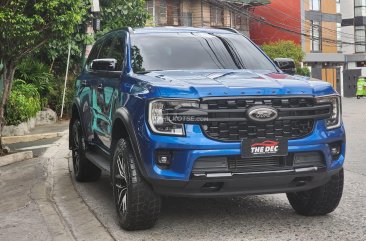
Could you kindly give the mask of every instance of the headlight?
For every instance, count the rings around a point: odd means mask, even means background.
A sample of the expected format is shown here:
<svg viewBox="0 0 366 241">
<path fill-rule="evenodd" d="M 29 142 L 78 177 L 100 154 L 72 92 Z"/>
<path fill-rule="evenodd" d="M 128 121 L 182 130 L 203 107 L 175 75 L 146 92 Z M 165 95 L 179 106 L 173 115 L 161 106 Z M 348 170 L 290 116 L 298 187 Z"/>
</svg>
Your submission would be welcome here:
<svg viewBox="0 0 366 241">
<path fill-rule="evenodd" d="M 341 100 L 339 96 L 337 95 L 331 95 L 329 96 L 317 97 L 316 100 L 317 103 L 330 103 L 332 106 L 331 117 L 325 120 L 326 124 L 326 126 L 328 130 L 333 129 L 340 127 L 341 123 Z"/>
<path fill-rule="evenodd" d="M 154 100 L 149 103 L 148 121 L 151 129 L 154 133 L 158 134 L 173 135 L 182 136 L 185 134 L 184 125 L 185 119 L 190 117 L 184 114 L 185 110 L 195 109 L 199 108 L 199 104 L 198 100 L 170 100 L 168 99 L 164 100 L 160 99 L 158 100 Z"/>
</svg>

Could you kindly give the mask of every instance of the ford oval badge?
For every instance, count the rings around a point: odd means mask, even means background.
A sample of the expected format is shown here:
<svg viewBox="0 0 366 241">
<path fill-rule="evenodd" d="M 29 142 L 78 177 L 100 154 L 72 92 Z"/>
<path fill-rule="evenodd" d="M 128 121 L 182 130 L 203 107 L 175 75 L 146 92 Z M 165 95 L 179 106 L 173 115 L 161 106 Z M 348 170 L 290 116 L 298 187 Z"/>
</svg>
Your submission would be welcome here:
<svg viewBox="0 0 366 241">
<path fill-rule="evenodd" d="M 273 120 L 277 118 L 278 116 L 278 111 L 274 108 L 267 106 L 256 106 L 249 108 L 247 112 L 248 114 L 248 118 L 253 121 L 258 122 L 268 122 Z"/>
</svg>

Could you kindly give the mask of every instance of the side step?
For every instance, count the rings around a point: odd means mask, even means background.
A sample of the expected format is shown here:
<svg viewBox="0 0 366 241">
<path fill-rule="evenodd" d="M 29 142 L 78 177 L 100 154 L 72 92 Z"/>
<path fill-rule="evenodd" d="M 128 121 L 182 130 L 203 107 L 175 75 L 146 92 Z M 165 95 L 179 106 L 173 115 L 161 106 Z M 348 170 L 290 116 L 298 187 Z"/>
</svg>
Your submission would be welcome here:
<svg viewBox="0 0 366 241">
<path fill-rule="evenodd" d="M 99 168 L 103 171 L 107 172 L 109 175 L 110 171 L 110 162 L 102 155 L 94 152 L 90 152 L 90 151 L 85 153 L 86 158 L 89 160 Z"/>
</svg>

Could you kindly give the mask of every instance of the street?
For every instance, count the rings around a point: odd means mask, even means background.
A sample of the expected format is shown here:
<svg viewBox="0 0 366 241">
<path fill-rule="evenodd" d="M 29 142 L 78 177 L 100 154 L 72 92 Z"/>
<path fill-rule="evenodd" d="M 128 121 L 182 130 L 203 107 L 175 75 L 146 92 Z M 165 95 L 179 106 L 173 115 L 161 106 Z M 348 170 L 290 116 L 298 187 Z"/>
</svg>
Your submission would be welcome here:
<svg viewBox="0 0 366 241">
<path fill-rule="evenodd" d="M 366 113 L 365 109 L 366 99 L 344 98 L 343 103 L 343 115 L 347 133 L 347 152 L 344 193 L 340 206 L 332 214 L 321 217 L 303 217 L 296 214 L 288 203 L 285 194 L 212 199 L 164 198 L 161 216 L 156 226 L 151 230 L 135 232 L 126 232 L 118 227 L 112 196 L 112 192 L 108 176 L 103 176 L 97 183 L 76 183 L 76 187 L 83 198 L 116 240 L 315 240 L 339 238 L 341 240 L 366 240 L 366 158 L 364 153 L 366 145 Z"/>
<path fill-rule="evenodd" d="M 39 158 L 6 166 L 0 168 L 0 192 L 3 196 L 0 200 L 0 240 L 107 240 L 111 238 L 118 240 L 323 240 L 366 240 L 366 159 L 364 154 L 366 139 L 366 110 L 366 98 L 361 100 L 343 98 L 343 115 L 347 133 L 347 160 L 345 164 L 345 184 L 343 198 L 337 210 L 329 215 L 318 217 L 305 217 L 297 215 L 290 206 L 284 194 L 208 199 L 175 198 L 167 197 L 163 198 L 163 209 L 157 225 L 150 230 L 131 232 L 124 231 L 118 225 L 108 176 L 104 175 L 99 181 L 92 183 L 76 183 L 73 178 L 66 136 L 57 141 Z"/>
</svg>

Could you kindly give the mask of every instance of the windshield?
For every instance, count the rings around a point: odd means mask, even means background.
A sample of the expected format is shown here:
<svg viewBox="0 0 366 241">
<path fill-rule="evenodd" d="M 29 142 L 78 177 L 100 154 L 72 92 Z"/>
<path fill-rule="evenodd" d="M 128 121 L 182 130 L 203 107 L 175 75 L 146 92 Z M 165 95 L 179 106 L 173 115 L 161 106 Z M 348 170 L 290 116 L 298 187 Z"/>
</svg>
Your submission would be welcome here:
<svg viewBox="0 0 366 241">
<path fill-rule="evenodd" d="M 157 70 L 191 70 L 214 69 L 248 69 L 277 71 L 274 65 L 248 40 L 244 36 L 236 34 L 219 34 L 197 33 L 160 33 L 158 34 L 139 34 L 131 35 L 132 47 L 131 56 L 133 69 L 135 73 L 147 72 Z"/>
</svg>

